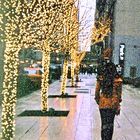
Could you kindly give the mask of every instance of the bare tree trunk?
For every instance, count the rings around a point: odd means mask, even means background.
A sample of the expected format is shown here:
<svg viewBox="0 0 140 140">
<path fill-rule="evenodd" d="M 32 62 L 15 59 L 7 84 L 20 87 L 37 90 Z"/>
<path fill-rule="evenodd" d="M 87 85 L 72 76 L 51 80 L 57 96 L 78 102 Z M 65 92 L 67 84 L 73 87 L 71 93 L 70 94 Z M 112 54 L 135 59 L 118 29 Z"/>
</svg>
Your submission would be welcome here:
<svg viewBox="0 0 140 140">
<path fill-rule="evenodd" d="M 2 101 L 2 118 L 1 122 L 2 126 L 2 139 L 8 140 L 13 139 L 15 131 L 15 118 L 16 108 L 16 104 L 17 96 L 16 98 L 17 91 L 17 87 L 18 69 L 19 64 L 18 57 L 18 52 L 19 52 L 18 48 L 10 47 L 12 48 L 6 48 L 4 55 L 5 59 L 4 64 L 4 79 L 3 84 Z"/>
</svg>

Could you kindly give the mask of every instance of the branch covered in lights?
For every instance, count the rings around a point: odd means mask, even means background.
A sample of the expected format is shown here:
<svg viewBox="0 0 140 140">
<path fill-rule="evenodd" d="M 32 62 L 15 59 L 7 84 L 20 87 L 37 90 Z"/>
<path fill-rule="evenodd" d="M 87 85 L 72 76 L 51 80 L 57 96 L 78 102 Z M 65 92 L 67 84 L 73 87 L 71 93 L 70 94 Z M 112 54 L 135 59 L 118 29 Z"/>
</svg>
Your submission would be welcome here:
<svg viewBox="0 0 140 140">
<path fill-rule="evenodd" d="M 104 40 L 105 37 L 108 36 L 108 35 L 111 30 L 110 29 L 111 23 L 112 21 L 108 18 L 100 18 L 99 21 L 96 21 L 92 30 L 92 38 L 91 38 L 93 43 L 95 44 Z"/>
</svg>

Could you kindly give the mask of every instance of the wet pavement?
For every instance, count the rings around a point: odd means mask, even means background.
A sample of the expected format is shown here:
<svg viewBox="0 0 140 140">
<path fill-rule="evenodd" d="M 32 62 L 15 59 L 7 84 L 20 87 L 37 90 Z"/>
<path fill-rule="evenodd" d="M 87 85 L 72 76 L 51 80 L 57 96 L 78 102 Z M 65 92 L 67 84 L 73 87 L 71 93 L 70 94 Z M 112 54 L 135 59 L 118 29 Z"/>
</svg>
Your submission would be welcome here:
<svg viewBox="0 0 140 140">
<path fill-rule="evenodd" d="M 30 116 L 22 117 L 16 116 L 16 135 L 15 140 L 32 140 L 30 139 L 39 140 L 100 140 L 100 117 L 98 107 L 94 100 L 95 80 L 95 75 L 80 75 L 82 82 L 79 82 L 77 88 L 67 88 L 67 92 L 73 95 L 73 94 L 78 96 L 75 98 L 48 98 L 48 106 L 57 110 L 68 110 L 70 111 L 67 117 L 46 117 L 48 116 L 42 117 L 43 116 L 37 117 L 28 117 Z M 116 116 L 115 121 L 115 126 L 113 140 L 140 140 L 140 90 L 132 87 L 128 85 L 123 85 L 123 101 L 121 107 L 121 112 L 120 116 Z M 22 98 L 17 101 L 16 112 L 17 115 L 26 110 L 40 110 L 40 102 L 41 104 L 40 95 L 40 90 L 39 90 L 27 96 Z M 60 87 L 61 81 L 56 81 L 50 85 L 49 94 L 60 94 Z M 66 85 L 70 85 L 69 81 Z"/>
</svg>

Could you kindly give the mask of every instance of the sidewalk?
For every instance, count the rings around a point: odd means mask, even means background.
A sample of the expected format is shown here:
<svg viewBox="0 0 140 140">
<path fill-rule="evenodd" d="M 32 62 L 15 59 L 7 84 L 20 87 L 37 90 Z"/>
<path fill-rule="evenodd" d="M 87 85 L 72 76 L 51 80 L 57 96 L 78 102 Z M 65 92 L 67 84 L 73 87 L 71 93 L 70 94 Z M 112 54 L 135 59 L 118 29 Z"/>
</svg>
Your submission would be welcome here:
<svg viewBox="0 0 140 140">
<path fill-rule="evenodd" d="M 78 82 L 79 88 L 67 88 L 67 92 L 70 94 L 75 94 L 78 96 L 75 98 L 60 99 L 56 98 L 52 99 L 49 98 L 48 101 L 49 107 L 53 107 L 57 110 L 68 110 L 70 111 L 67 117 L 20 117 L 16 116 L 16 135 L 15 140 L 32 140 L 30 139 L 39 140 L 100 140 L 100 119 L 98 107 L 94 100 L 95 80 L 95 76 L 79 75 L 83 82 Z M 127 85 L 123 85 L 123 101 L 121 109 L 121 115 L 116 117 L 115 122 L 115 127 L 113 140 L 140 140 L 140 95 L 138 89 L 134 89 Z M 17 101 L 16 113 L 17 115 L 26 110 L 40 110 L 40 91 L 37 91 L 27 96 L 22 98 Z M 50 85 L 49 94 L 60 94 L 60 82 L 56 81 Z"/>
</svg>

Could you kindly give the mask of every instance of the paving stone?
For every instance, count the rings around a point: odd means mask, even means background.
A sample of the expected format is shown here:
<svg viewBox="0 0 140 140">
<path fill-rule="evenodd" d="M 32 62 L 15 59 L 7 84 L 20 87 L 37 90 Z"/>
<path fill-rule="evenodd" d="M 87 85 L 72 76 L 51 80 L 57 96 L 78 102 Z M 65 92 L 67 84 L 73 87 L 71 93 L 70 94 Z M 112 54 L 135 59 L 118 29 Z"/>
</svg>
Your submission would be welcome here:
<svg viewBox="0 0 140 140">
<path fill-rule="evenodd" d="M 100 133 L 101 124 L 100 120 L 100 116 L 98 107 L 94 99 L 95 85 L 95 76 L 79 75 L 83 82 L 78 83 L 79 88 L 66 88 L 66 92 L 73 95 L 75 91 L 87 91 L 92 94 L 83 94 L 75 93 L 78 96 L 75 98 L 48 98 L 48 107 L 56 108 L 54 110 L 68 110 L 70 111 L 67 117 L 55 117 L 41 116 L 33 117 L 35 116 L 25 117 L 20 117 L 16 116 L 16 123 L 15 140 L 32 140 L 30 139 L 37 140 L 101 140 Z M 115 126 L 114 131 L 113 140 L 140 140 L 140 95 L 139 89 L 135 89 L 128 85 L 123 85 L 123 101 L 121 107 L 121 112 L 120 116 L 116 116 L 115 121 Z M 21 113 L 26 110 L 40 110 L 41 100 L 40 90 L 38 90 L 29 95 L 22 98 L 17 101 L 16 112 L 17 115 Z M 56 81 L 50 85 L 49 90 L 49 95 L 56 94 L 60 95 L 60 82 Z M 87 85 L 91 83 L 92 86 Z M 0 109 L 0 116 L 1 114 L 1 107 Z M 1 132 L 1 126 L 0 129 Z M 69 85 L 69 80 L 68 83 Z"/>
</svg>

